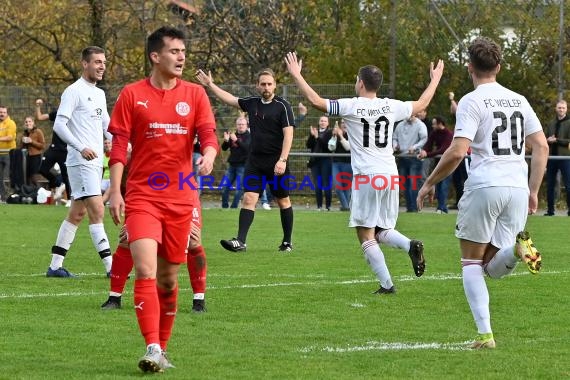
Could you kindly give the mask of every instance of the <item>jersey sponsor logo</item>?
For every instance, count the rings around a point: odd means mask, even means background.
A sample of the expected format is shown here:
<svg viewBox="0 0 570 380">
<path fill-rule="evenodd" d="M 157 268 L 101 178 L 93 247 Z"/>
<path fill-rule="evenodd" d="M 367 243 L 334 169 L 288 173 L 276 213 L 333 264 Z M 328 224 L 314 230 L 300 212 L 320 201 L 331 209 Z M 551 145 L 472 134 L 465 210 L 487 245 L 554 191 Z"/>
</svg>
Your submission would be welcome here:
<svg viewBox="0 0 570 380">
<path fill-rule="evenodd" d="M 152 130 L 163 130 L 165 134 L 185 135 L 188 134 L 188 130 L 183 126 L 179 123 L 170 124 L 168 123 L 162 123 L 152 122 L 154 123 L 150 123 L 149 128 Z"/>
<path fill-rule="evenodd" d="M 190 112 L 190 106 L 188 103 L 184 102 L 178 102 L 176 106 L 176 112 L 181 116 L 187 116 Z"/>
<path fill-rule="evenodd" d="M 148 100 L 143 101 L 145 102 L 141 101 L 137 101 L 137 105 L 143 105 L 141 106 L 145 107 L 145 109 L 148 109 Z"/>
</svg>

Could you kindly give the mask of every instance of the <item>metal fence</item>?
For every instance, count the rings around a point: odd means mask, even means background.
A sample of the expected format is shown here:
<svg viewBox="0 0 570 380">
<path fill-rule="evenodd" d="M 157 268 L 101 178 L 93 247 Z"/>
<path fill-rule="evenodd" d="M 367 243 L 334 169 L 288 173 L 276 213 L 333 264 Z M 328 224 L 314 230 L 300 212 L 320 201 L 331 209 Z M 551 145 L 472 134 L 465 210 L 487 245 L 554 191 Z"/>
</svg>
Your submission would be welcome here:
<svg viewBox="0 0 570 380">
<path fill-rule="evenodd" d="M 41 98 L 45 101 L 42 111 L 46 112 L 56 108 L 59 103 L 60 95 L 66 86 L 62 85 L 61 87 L 30 87 L 0 86 L 0 105 L 7 106 L 10 117 L 18 124 L 19 138 L 23 130 L 23 120 L 28 115 L 33 115 L 36 98 Z M 288 163 L 292 175 L 296 178 L 303 178 L 311 174 L 307 166 L 307 161 L 311 155 L 305 145 L 309 132 L 309 125 L 317 126 L 321 112 L 309 107 L 309 111 L 304 121 L 296 128 L 291 155 Z M 215 113 L 218 127 L 218 135 L 221 143 L 224 129 L 233 129 L 238 110 L 221 103 L 217 98 L 209 96 Z M 311 86 L 324 98 L 354 97 L 354 84 L 321 84 Z M 278 85 L 278 94 L 286 99 L 292 104 L 294 112 L 298 114 L 298 103 L 304 101 L 295 85 Z M 256 94 L 254 86 L 236 84 L 234 85 L 220 85 L 226 90 L 238 97 L 242 97 Z M 230 153 L 221 151 L 214 168 L 212 175 L 219 181 L 223 176 L 227 167 L 227 159 Z M 123 86 L 112 86 L 105 88 L 109 112 L 111 112 L 118 94 Z M 38 126 L 43 130 L 47 141 L 51 140 L 52 130 L 49 122 L 39 122 Z M 293 194 L 307 195 L 311 193 L 310 189 L 293 190 Z M 380 96 L 387 96 L 388 86 L 383 86 L 380 92 Z M 552 159 L 566 159 L 566 157 L 558 157 Z M 335 119 L 331 119 L 331 125 L 334 125 Z"/>
<path fill-rule="evenodd" d="M 18 127 L 19 137 L 23 131 L 23 121 L 26 116 L 35 114 L 35 100 L 41 97 L 44 101 L 41 112 L 48 112 L 57 108 L 61 94 L 67 85 L 63 85 L 59 87 L 55 86 L 45 87 L 32 87 L 0 86 L 0 105 L 8 107 L 9 115 L 16 123 Z M 289 161 L 290 170 L 295 177 L 302 178 L 310 173 L 306 165 L 309 156 L 303 156 L 304 153 L 308 153 L 305 143 L 309 135 L 309 125 L 317 126 L 321 112 L 310 107 L 305 119 L 296 129 L 292 149 L 293 153 Z M 210 99 L 215 113 L 218 130 L 218 134 L 221 144 L 224 130 L 234 128 L 238 110 L 222 103 L 215 97 L 210 94 Z M 354 84 L 317 84 L 312 87 L 324 98 L 354 97 Z M 295 85 L 278 85 L 277 94 L 290 102 L 296 115 L 298 114 L 298 104 L 304 100 Z M 233 84 L 235 85 L 219 85 L 223 88 L 238 97 L 250 96 L 256 94 L 255 87 L 251 85 Z M 213 176 L 221 179 L 226 169 L 229 152 L 221 151 L 214 168 Z M 104 89 L 107 95 L 108 109 L 111 112 L 122 86 L 109 86 Z M 51 141 L 52 127 L 50 122 L 37 122 L 38 127 L 42 129 L 46 137 L 46 141 Z M 380 92 L 384 96 L 387 92 L 389 87 L 383 86 Z M 334 125 L 335 119 L 331 119 L 331 125 Z"/>
</svg>

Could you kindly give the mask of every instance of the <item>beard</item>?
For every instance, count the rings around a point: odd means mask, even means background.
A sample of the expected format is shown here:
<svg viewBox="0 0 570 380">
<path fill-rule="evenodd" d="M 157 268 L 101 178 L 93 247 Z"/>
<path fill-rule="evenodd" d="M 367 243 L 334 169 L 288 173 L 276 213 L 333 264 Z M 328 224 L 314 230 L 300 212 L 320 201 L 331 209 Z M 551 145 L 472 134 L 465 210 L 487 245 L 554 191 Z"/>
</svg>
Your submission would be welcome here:
<svg viewBox="0 0 570 380">
<path fill-rule="evenodd" d="M 273 93 L 267 91 L 263 91 L 265 92 L 262 92 L 262 96 L 264 100 L 271 100 L 272 96 L 273 98 Z"/>
</svg>

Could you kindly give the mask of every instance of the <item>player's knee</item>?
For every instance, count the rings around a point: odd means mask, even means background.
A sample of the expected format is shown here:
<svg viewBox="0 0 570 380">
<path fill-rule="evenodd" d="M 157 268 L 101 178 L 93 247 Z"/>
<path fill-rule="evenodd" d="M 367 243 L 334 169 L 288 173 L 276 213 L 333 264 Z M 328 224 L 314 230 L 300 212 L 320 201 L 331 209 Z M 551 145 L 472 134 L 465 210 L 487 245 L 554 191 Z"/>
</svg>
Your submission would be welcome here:
<svg viewBox="0 0 570 380">
<path fill-rule="evenodd" d="M 159 278 L 157 278 L 157 286 L 165 290 L 170 291 L 174 290 L 177 286 L 177 277 L 167 276 L 166 277 L 162 276 Z"/>
<path fill-rule="evenodd" d="M 276 201 L 280 209 L 285 209 L 291 207 L 291 202 L 289 197 L 288 196 L 284 198 L 277 198 Z"/>
<path fill-rule="evenodd" d="M 259 200 L 259 194 L 254 192 L 246 192 L 244 195 L 243 199 L 243 203 L 242 207 L 245 208 L 252 209 L 250 208 L 255 208 L 255 203 L 256 205 L 258 198 Z"/>
<path fill-rule="evenodd" d="M 82 221 L 86 214 L 87 213 L 85 209 L 76 209 L 71 211 L 68 215 L 67 220 L 71 223 L 75 225 L 77 225 Z"/>
</svg>

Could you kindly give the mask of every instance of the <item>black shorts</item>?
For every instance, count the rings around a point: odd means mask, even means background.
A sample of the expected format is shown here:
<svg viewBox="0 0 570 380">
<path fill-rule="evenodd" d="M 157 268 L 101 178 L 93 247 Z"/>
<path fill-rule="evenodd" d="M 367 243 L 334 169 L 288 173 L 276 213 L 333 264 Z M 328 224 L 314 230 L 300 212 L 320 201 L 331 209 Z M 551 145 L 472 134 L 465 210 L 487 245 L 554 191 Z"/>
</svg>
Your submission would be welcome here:
<svg viewBox="0 0 570 380">
<path fill-rule="evenodd" d="M 244 192 L 254 192 L 261 194 L 267 186 L 273 196 L 280 199 L 288 197 L 290 188 L 289 185 L 291 177 L 288 164 L 283 175 L 277 176 L 274 173 L 274 169 L 279 157 L 256 156 L 250 155 L 246 163 L 243 182 Z"/>
</svg>

